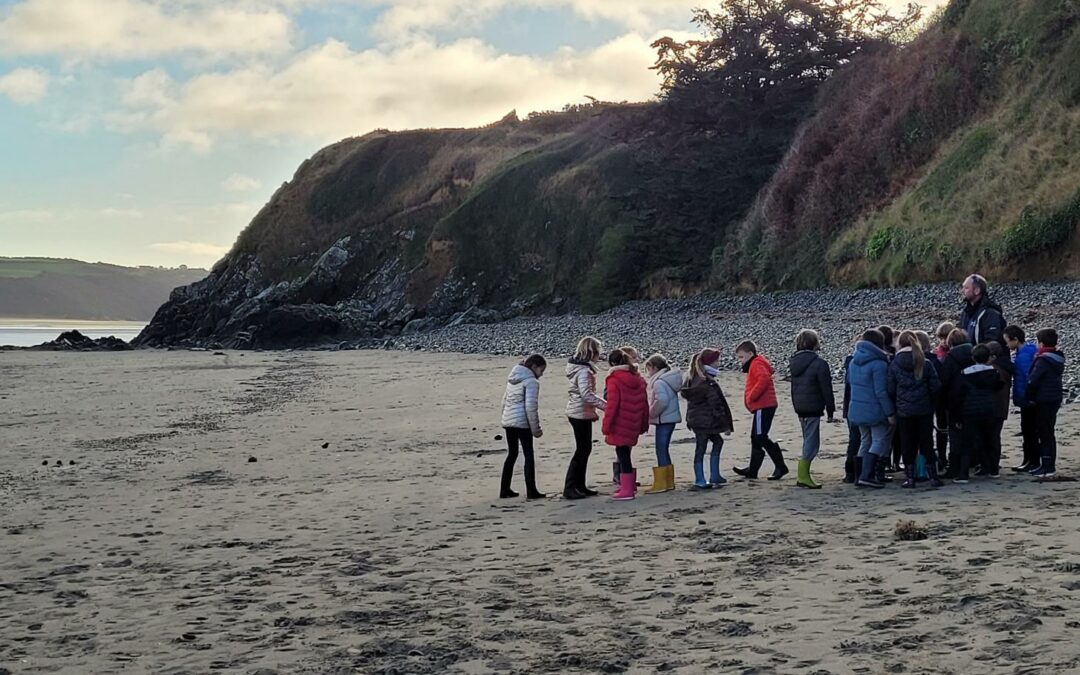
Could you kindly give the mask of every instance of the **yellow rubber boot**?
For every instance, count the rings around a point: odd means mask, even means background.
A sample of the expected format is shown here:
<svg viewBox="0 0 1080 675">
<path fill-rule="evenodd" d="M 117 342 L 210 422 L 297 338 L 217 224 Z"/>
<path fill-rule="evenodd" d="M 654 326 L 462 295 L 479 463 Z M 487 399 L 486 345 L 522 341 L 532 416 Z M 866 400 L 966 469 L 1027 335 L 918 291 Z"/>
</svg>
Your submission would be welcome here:
<svg viewBox="0 0 1080 675">
<path fill-rule="evenodd" d="M 667 482 L 666 484 L 667 476 L 666 467 L 654 467 L 653 469 L 654 481 L 652 487 L 645 491 L 646 494 L 656 494 L 668 491 Z"/>
<path fill-rule="evenodd" d="M 673 491 L 675 488 L 675 472 L 673 463 L 664 467 L 666 474 L 666 478 L 665 482 L 667 491 Z"/>
</svg>

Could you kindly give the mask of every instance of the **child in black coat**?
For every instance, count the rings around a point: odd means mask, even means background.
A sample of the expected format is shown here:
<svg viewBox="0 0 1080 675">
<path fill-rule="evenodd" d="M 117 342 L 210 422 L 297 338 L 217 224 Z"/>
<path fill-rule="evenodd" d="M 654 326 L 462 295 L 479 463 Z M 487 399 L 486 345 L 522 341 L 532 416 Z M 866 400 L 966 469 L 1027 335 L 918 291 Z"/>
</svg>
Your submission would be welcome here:
<svg viewBox="0 0 1080 675">
<path fill-rule="evenodd" d="M 1064 399 L 1063 374 L 1065 363 L 1065 355 L 1057 349 L 1058 335 L 1055 329 L 1042 329 L 1036 335 L 1038 351 L 1027 384 L 1025 398 L 1034 405 L 1036 410 L 1036 421 L 1041 461 L 1041 466 L 1031 471 L 1031 475 L 1041 478 L 1050 478 L 1056 476 L 1056 459 L 1057 449 L 1055 428 L 1057 415 Z"/>
<path fill-rule="evenodd" d="M 997 415 L 997 392 L 1005 386 L 997 371 L 990 365 L 991 353 L 986 344 L 973 347 L 971 354 L 974 364 L 964 369 L 956 388 L 958 400 L 956 404 L 962 415 L 960 427 L 964 435 L 967 452 L 962 455 L 954 483 L 968 483 L 969 454 L 978 454 L 987 470 L 984 474 L 997 479 L 1001 452 L 1000 428 Z"/>
</svg>

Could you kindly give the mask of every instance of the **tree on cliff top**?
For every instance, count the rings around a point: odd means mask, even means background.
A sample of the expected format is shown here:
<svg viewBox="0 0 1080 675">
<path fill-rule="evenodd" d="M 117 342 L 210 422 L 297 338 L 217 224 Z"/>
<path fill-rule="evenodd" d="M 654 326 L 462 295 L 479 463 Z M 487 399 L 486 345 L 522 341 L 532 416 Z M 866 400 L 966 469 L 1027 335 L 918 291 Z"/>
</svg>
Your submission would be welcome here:
<svg viewBox="0 0 1080 675">
<path fill-rule="evenodd" d="M 903 16 L 893 16 L 879 0 L 721 0 L 721 11 L 695 10 L 693 20 L 705 33 L 704 39 L 680 42 L 665 36 L 652 44 L 659 54 L 654 68 L 663 77 L 662 96 L 684 115 L 705 125 L 725 119 L 739 120 L 765 111 L 785 117 L 802 117 L 820 86 L 832 73 L 867 47 L 898 42 L 910 36 L 923 11 L 918 4 L 910 2 Z"/>
<path fill-rule="evenodd" d="M 699 288 L 710 276 L 712 260 L 730 236 L 790 145 L 799 124 L 811 114 L 822 83 L 861 52 L 871 48 L 886 48 L 910 36 L 921 15 L 921 8 L 912 2 L 902 16 L 893 16 L 878 0 L 722 0 L 717 11 L 696 10 L 693 21 L 704 31 L 703 39 L 682 42 L 666 37 L 654 42 L 658 57 L 654 68 L 663 78 L 661 100 L 636 151 L 639 188 L 623 200 L 627 213 L 649 213 L 651 218 L 625 225 L 618 253 L 621 264 L 605 260 L 604 250 L 597 253 L 601 269 L 622 270 L 608 275 L 591 289 L 604 307 L 642 293 L 641 270 L 666 274 L 674 283 Z"/>
</svg>

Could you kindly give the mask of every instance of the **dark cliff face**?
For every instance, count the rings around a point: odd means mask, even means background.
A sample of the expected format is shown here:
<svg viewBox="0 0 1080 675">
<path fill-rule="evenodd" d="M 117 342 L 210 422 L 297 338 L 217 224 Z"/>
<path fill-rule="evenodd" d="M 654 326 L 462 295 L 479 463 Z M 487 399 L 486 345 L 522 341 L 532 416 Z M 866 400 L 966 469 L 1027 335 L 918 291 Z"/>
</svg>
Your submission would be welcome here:
<svg viewBox="0 0 1080 675">
<path fill-rule="evenodd" d="M 482 129 L 376 133 L 332 145 L 305 162 L 244 230 L 231 252 L 202 281 L 176 289 L 135 343 L 141 346 L 210 345 L 279 347 L 366 338 L 424 329 L 454 321 L 495 321 L 524 312 L 558 311 L 575 303 L 600 236 L 620 215 L 610 197 L 619 179 L 609 166 L 626 161 L 627 145 L 613 132 L 640 111 L 639 105 L 618 107 L 546 116 L 520 122 L 514 117 Z"/>
</svg>

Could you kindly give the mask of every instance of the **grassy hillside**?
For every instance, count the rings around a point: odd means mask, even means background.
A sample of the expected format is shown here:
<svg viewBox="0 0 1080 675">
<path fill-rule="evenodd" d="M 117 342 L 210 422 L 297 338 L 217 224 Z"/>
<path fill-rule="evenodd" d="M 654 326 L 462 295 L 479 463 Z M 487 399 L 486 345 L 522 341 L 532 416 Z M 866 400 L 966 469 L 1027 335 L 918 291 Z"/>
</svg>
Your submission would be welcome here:
<svg viewBox="0 0 1080 675">
<path fill-rule="evenodd" d="M 743 224 L 738 245 L 716 255 L 715 284 L 766 287 L 836 284 L 875 285 L 953 278 L 962 270 L 981 269 L 999 279 L 1023 279 L 1080 274 L 1075 233 L 1080 217 L 1080 4 L 1069 0 L 953 0 L 924 34 L 894 58 L 870 58 L 854 64 L 827 88 L 815 117 L 805 127 Z"/>
<path fill-rule="evenodd" d="M 191 283 L 206 276 L 206 271 L 199 269 L 166 269 L 146 267 L 135 268 L 65 259 L 0 257 L 0 318 L 40 318 L 102 320 L 148 320 L 160 304 L 167 300 L 172 289 Z"/>
</svg>

